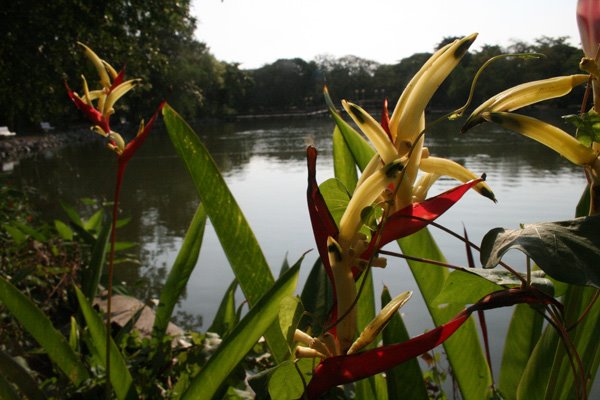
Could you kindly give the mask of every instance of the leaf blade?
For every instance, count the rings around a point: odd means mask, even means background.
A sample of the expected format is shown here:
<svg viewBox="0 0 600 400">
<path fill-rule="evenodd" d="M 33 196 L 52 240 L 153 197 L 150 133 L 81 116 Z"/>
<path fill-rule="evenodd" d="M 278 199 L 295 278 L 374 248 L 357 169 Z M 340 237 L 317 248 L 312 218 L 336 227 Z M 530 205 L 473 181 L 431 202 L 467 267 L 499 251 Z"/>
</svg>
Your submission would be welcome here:
<svg viewBox="0 0 600 400">
<path fill-rule="evenodd" d="M 250 310 L 242 320 L 223 342 L 202 370 L 191 382 L 189 387 L 182 396 L 182 400 L 191 399 L 197 400 L 206 399 L 211 399 L 232 370 L 247 353 L 265 331 L 271 326 L 278 316 L 280 301 L 292 294 L 296 286 L 300 264 L 298 263 L 291 268 L 274 285 Z"/>
</svg>

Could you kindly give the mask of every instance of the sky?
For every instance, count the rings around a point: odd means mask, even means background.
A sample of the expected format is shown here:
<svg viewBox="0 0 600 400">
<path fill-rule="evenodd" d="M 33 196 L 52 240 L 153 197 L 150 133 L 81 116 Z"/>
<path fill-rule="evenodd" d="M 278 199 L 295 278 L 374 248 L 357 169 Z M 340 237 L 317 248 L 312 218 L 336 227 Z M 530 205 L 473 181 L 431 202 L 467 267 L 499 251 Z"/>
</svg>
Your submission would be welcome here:
<svg viewBox="0 0 600 400">
<path fill-rule="evenodd" d="M 575 16 L 576 0 L 370 0 L 192 0 L 192 13 L 197 19 L 196 38 L 208 45 L 212 54 L 219 60 L 240 63 L 242 68 L 257 68 L 281 58 L 301 58 L 309 62 L 319 55 L 343 56 L 352 55 L 390 65 L 417 52 L 432 52 L 436 44 L 447 36 L 463 36 L 477 31 L 480 35 L 472 48 L 476 50 L 483 44 L 509 45 L 515 40 L 533 43 L 534 38 L 568 36 L 572 45 L 579 46 L 579 37 Z"/>
</svg>

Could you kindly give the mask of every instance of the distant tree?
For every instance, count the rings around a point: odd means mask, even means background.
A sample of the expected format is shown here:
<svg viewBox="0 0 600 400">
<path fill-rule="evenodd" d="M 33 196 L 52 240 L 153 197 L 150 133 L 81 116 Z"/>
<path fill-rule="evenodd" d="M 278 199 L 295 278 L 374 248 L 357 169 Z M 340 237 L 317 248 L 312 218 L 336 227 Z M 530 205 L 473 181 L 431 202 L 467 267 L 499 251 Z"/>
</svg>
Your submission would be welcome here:
<svg viewBox="0 0 600 400">
<path fill-rule="evenodd" d="M 82 71 L 92 80 L 95 76 L 93 69 L 84 58 L 75 42 L 80 41 L 87 44 L 117 67 L 125 65 L 134 75 L 143 79 L 145 83 L 127 98 L 131 112 L 147 114 L 161 96 L 167 96 L 179 57 L 197 58 L 208 53 L 206 48 L 194 43 L 195 20 L 190 14 L 190 0 L 118 0 L 107 2 L 96 2 L 73 0 L 59 0 L 42 2 L 34 0 L 14 0 L 0 6 L 0 124 L 26 129 L 37 126 L 41 120 L 49 120 L 56 123 L 69 120 L 73 114 L 64 90 L 63 81 L 66 77 L 72 86 L 80 88 L 80 75 Z M 190 93 L 197 93 L 196 88 L 185 89 Z M 189 56 L 190 52 L 197 52 L 196 56 Z M 151 91 L 155 96 L 147 96 Z"/>
</svg>

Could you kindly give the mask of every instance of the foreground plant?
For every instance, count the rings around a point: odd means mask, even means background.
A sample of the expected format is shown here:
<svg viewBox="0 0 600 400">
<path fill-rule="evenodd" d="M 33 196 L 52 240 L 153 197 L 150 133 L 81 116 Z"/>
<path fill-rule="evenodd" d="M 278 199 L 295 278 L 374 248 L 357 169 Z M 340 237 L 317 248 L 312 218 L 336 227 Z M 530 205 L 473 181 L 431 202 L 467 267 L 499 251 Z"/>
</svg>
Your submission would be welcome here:
<svg viewBox="0 0 600 400">
<path fill-rule="evenodd" d="M 320 337 L 313 338 L 298 330 L 295 339 L 304 345 L 296 347 L 297 357 L 319 357 L 322 361 L 308 386 L 307 393 L 312 398 L 330 387 L 376 374 L 407 360 L 389 346 L 372 350 L 379 355 L 388 352 L 387 363 L 366 362 L 369 352 L 358 352 L 373 341 L 396 311 L 410 296 L 409 292 L 401 294 L 370 323 L 356 340 L 356 306 L 360 292 L 355 280 L 372 266 L 385 266 L 385 260 L 376 256 L 380 248 L 388 243 L 416 232 L 438 217 L 459 200 L 468 189 L 473 188 L 486 197 L 495 200 L 492 190 L 481 178 L 453 161 L 430 156 L 427 148 L 423 146 L 425 127 L 424 109 L 437 88 L 455 67 L 475 39 L 475 34 L 446 45 L 433 55 L 411 81 L 400 99 L 390 119 L 386 107 L 380 124 L 359 106 L 346 101 L 341 102 L 344 108 L 369 139 L 376 151 L 366 166 L 339 221 L 334 220 L 316 182 L 316 150 L 310 146 L 307 151 L 309 177 L 308 200 L 313 231 L 320 256 L 331 282 L 335 305 L 330 317 L 330 325 Z M 441 175 L 449 176 L 467 183 L 440 195 L 426 200 L 428 190 Z M 362 373 L 357 374 L 340 372 L 345 377 L 341 383 L 332 370 L 344 370 L 336 367 L 322 367 L 338 363 L 360 366 Z M 429 350 L 434 346 L 428 347 L 417 341 L 405 345 L 419 354 Z M 340 119 L 326 91 L 325 95 L 332 113 L 338 124 Z M 417 180 L 419 170 L 425 173 Z"/>
</svg>

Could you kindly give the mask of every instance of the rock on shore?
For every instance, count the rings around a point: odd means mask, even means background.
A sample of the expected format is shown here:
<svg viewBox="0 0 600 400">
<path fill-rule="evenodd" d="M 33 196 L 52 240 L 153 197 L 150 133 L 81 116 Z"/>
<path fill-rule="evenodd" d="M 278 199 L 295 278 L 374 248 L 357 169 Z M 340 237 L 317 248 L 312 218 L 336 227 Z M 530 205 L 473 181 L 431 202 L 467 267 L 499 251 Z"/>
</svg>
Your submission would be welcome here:
<svg viewBox="0 0 600 400">
<path fill-rule="evenodd" d="M 21 136 L 17 136 L 0 138 L 0 163 L 5 162 L 16 161 L 20 159 L 45 152 L 54 149 L 69 145 L 86 143 L 98 139 L 88 128 L 81 128 L 76 130 L 68 132 Z"/>
</svg>

